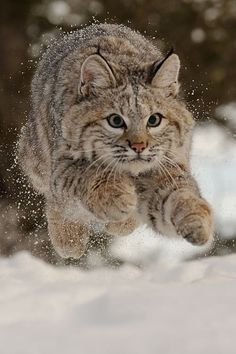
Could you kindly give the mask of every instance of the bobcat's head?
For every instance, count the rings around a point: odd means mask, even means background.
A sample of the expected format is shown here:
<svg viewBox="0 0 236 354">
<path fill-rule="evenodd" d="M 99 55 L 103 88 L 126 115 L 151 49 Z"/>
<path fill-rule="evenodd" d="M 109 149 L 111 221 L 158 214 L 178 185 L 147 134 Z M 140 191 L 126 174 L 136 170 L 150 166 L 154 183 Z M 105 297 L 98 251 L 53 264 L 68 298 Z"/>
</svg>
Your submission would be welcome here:
<svg viewBox="0 0 236 354">
<path fill-rule="evenodd" d="M 158 62 L 125 67 L 109 62 L 102 56 L 98 54 L 92 54 L 82 64 L 78 89 L 78 104 L 71 109 L 73 124 L 70 130 L 70 140 L 76 143 L 77 156 L 82 157 L 104 169 L 118 171 L 126 171 L 136 175 L 156 167 L 162 169 L 164 164 L 174 165 L 182 157 L 188 154 L 190 133 L 193 125 L 192 117 L 178 97 L 179 86 L 178 77 L 181 62 L 176 54 L 171 54 L 163 60 Z"/>
</svg>

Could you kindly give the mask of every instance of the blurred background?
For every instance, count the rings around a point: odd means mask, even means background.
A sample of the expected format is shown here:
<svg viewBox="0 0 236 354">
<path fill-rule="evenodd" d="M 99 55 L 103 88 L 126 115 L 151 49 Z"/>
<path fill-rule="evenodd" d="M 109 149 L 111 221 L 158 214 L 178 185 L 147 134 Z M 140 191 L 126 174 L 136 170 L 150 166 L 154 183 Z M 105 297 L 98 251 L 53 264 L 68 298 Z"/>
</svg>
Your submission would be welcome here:
<svg viewBox="0 0 236 354">
<path fill-rule="evenodd" d="M 192 162 L 193 171 L 200 184 L 203 194 L 212 203 L 215 213 L 217 242 L 209 254 L 222 254 L 236 251 L 236 116 L 236 0 L 56 0 L 0 0 L 0 43 L 1 47 L 0 64 L 0 249 L 0 255 L 9 256 L 20 250 L 27 250 L 49 262 L 57 264 L 62 262 L 53 252 L 47 235 L 43 209 L 43 199 L 35 194 L 21 175 L 15 162 L 15 146 L 20 129 L 26 120 L 29 107 L 30 82 L 40 54 L 53 37 L 57 36 L 63 31 L 71 31 L 96 21 L 126 24 L 149 37 L 165 52 L 173 45 L 182 60 L 181 82 L 186 100 L 196 119 L 197 125 L 193 143 Z M 142 229 L 139 234 L 116 240 L 111 244 L 110 240 L 91 241 L 91 265 L 96 258 L 95 251 L 98 247 L 100 253 L 107 249 L 108 242 L 110 261 L 131 261 L 139 263 L 141 259 L 150 259 L 158 254 L 174 258 L 178 247 L 171 241 L 170 253 L 160 251 L 165 241 Z M 181 245 L 182 254 L 191 254 L 192 246 Z"/>
</svg>

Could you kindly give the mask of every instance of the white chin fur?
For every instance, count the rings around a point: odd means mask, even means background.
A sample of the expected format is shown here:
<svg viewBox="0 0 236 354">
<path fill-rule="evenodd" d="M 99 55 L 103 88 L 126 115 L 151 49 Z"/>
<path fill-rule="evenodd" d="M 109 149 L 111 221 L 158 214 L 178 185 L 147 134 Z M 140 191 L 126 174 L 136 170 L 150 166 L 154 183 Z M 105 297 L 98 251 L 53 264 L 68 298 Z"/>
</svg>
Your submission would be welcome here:
<svg viewBox="0 0 236 354">
<path fill-rule="evenodd" d="M 157 165 L 157 162 L 154 160 L 148 163 L 149 162 L 145 163 L 144 161 L 135 160 L 137 161 L 132 161 L 125 163 L 121 165 L 121 169 L 122 169 L 125 171 L 129 172 L 133 175 L 138 175 L 138 174 L 146 172 L 153 168 L 153 167 Z"/>
</svg>

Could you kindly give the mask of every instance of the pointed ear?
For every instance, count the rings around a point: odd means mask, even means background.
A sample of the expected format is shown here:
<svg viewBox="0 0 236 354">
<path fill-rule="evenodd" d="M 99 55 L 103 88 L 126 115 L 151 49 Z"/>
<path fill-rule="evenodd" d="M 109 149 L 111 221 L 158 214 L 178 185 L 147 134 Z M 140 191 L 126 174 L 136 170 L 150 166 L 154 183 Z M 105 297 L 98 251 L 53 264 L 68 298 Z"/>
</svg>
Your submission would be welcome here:
<svg viewBox="0 0 236 354">
<path fill-rule="evenodd" d="M 79 92 L 83 95 L 89 95 L 90 91 L 94 92 L 98 89 L 103 89 L 114 86 L 116 81 L 111 69 L 107 62 L 101 56 L 97 54 L 93 54 L 86 59 L 83 63 L 81 69 L 81 77 L 79 87 Z"/>
<path fill-rule="evenodd" d="M 172 54 L 169 56 L 161 62 L 157 62 L 153 64 L 152 71 L 151 85 L 158 88 L 162 88 L 167 90 L 167 94 L 170 95 L 176 96 L 178 94 L 179 88 L 178 78 L 179 74 L 180 66 L 180 62 L 179 58 L 176 54 Z"/>
</svg>

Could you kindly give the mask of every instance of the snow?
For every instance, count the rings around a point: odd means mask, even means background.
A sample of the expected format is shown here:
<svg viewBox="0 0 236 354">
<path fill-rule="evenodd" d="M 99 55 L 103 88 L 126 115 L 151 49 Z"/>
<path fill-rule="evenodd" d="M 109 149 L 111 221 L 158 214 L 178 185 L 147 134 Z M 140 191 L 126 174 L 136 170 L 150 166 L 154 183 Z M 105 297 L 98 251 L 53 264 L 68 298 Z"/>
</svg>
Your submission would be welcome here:
<svg viewBox="0 0 236 354">
<path fill-rule="evenodd" d="M 214 210 L 216 225 L 216 230 L 225 238 L 231 238 L 235 236 L 236 228 L 236 220 L 235 216 L 236 212 L 236 185 L 235 181 L 236 171 L 236 142 L 234 138 L 219 126 L 212 124 L 204 124 L 196 129 L 193 142 L 192 161 L 192 166 L 194 174 L 201 188 L 201 190 L 204 196 L 211 204 Z"/>
<path fill-rule="evenodd" d="M 117 269 L 100 268 L 86 272 L 74 267 L 53 267 L 23 252 L 11 258 L 0 260 L 0 281 L 1 285 L 0 300 L 0 354 L 118 354 L 122 353 L 143 354 L 164 354 L 235 353 L 235 345 L 234 340 L 236 324 L 235 308 L 236 276 L 236 255 L 225 256 L 221 258 L 215 257 L 169 265 L 155 262 L 143 269 L 127 264 Z"/>
<path fill-rule="evenodd" d="M 217 117 L 226 122 L 226 123 L 233 131 L 236 127 L 236 102 L 231 102 L 226 104 L 218 106 L 216 109 L 216 113 L 215 111 Z"/>
</svg>

